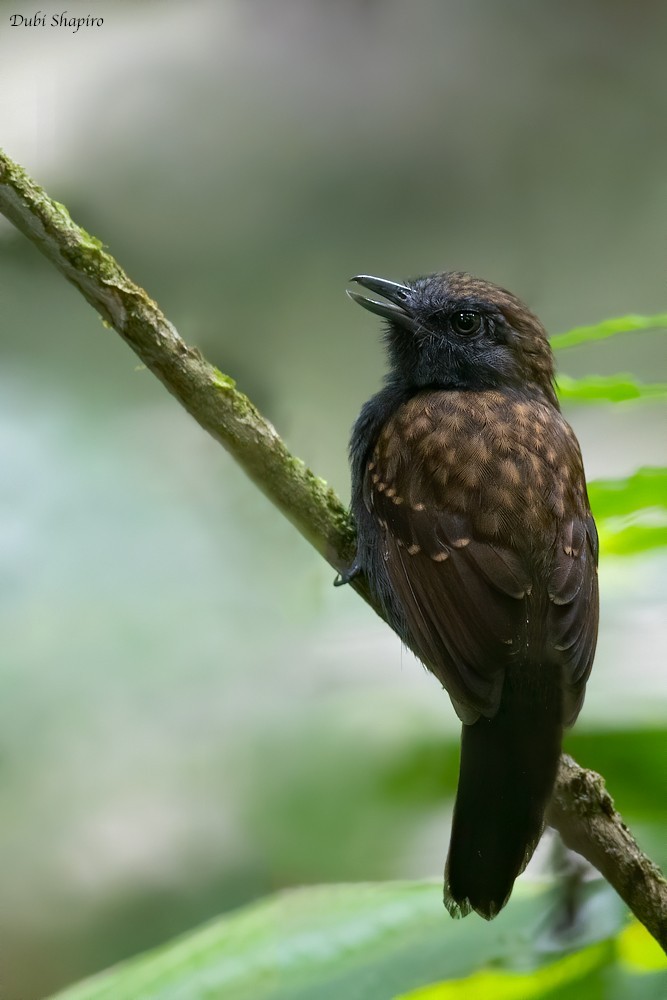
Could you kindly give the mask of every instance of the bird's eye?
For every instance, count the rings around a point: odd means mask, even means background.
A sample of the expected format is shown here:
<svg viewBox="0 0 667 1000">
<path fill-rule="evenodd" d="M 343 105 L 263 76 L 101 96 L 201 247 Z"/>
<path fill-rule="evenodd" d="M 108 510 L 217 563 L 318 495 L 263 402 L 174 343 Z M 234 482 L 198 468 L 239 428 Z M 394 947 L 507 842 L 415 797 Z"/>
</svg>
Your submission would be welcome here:
<svg viewBox="0 0 667 1000">
<path fill-rule="evenodd" d="M 461 311 L 453 314 L 450 319 L 451 325 L 455 333 L 468 336 L 475 334 L 480 330 L 482 323 L 482 319 L 480 313 L 472 311 Z"/>
</svg>

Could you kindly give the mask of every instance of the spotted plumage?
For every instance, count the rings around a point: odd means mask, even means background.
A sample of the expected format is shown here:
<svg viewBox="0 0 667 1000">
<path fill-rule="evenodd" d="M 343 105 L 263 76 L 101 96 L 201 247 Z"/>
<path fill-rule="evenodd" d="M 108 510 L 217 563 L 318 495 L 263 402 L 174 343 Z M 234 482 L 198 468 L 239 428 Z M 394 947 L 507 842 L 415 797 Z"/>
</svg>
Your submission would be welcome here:
<svg viewBox="0 0 667 1000">
<path fill-rule="evenodd" d="M 523 400 L 498 392 L 428 390 L 418 393 L 400 406 L 382 428 L 373 450 L 364 490 L 366 509 L 382 521 L 381 544 L 391 584 L 411 620 L 415 651 L 453 696 L 458 712 L 466 722 L 497 712 L 500 691 L 495 678 L 525 650 L 527 633 L 533 646 L 536 639 L 525 625 L 536 600 L 545 605 L 539 642 L 562 660 L 567 707 L 565 722 L 575 720 L 592 660 L 589 608 L 595 589 L 595 530 L 584 494 L 576 489 L 585 480 L 580 452 L 560 413 L 548 414 L 550 403 Z M 454 603 L 459 629 L 451 630 L 451 618 L 443 621 L 440 608 L 431 619 L 416 594 L 429 587 Z M 560 611 L 562 594 L 580 596 L 575 615 Z M 476 588 L 459 586 L 463 574 L 473 572 L 484 581 Z M 460 612 L 472 594 L 484 607 L 483 617 L 472 607 L 467 617 Z M 503 646 L 487 667 L 487 648 L 498 636 Z M 572 547 L 570 541 L 574 531 L 585 532 L 586 546 Z M 398 546 L 420 559 L 412 563 L 399 553 Z M 490 675 L 482 695 L 478 675 Z M 581 616 L 589 621 L 588 628 L 579 628 Z M 435 569 L 431 564 L 447 561 L 447 567 Z M 460 702 L 452 693 L 463 690 Z M 536 567 L 535 552 L 543 552 Z"/>
<path fill-rule="evenodd" d="M 444 685 L 464 725 L 460 779 L 446 877 L 446 903 L 453 913 L 466 914 L 472 907 L 488 919 L 507 901 L 514 879 L 532 853 L 542 830 L 544 810 L 554 781 L 563 727 L 576 720 L 593 660 L 597 630 L 597 537 L 587 498 L 582 460 L 576 438 L 560 413 L 553 385 L 553 358 L 541 323 L 514 295 L 471 276 L 453 272 L 400 285 L 364 276 L 355 280 L 389 300 L 383 303 L 351 293 L 362 305 L 390 320 L 386 336 L 391 368 L 385 386 L 363 409 L 352 436 L 353 509 L 358 529 L 358 552 L 352 572 L 363 571 L 397 632 Z"/>
</svg>

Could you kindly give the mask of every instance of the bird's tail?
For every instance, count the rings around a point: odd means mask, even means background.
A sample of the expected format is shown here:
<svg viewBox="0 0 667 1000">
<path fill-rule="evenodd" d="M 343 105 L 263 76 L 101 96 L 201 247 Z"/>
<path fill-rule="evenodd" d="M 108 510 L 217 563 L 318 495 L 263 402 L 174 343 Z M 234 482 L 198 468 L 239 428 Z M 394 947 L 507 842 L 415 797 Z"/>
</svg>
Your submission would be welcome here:
<svg viewBox="0 0 667 1000">
<path fill-rule="evenodd" d="M 562 739 L 562 699 L 560 677 L 545 678 L 544 671 L 540 679 L 543 685 L 538 692 L 530 691 L 507 675 L 499 711 L 493 719 L 480 718 L 474 725 L 463 725 L 459 779 L 449 851 L 445 872 L 445 904 L 452 916 L 465 916 L 472 910 L 491 920 L 507 902 L 515 880 L 531 858 L 543 830 L 545 809 L 554 785 Z"/>
</svg>

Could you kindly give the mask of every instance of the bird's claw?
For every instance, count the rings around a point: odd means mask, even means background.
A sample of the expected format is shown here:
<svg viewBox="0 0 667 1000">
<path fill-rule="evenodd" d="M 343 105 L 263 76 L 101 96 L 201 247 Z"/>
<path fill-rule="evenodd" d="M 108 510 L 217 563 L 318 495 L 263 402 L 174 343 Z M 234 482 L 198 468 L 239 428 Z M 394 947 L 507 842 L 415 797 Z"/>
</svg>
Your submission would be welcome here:
<svg viewBox="0 0 667 1000">
<path fill-rule="evenodd" d="M 362 573 L 362 567 L 358 557 L 355 556 L 353 562 L 334 579 L 334 586 L 339 587 L 350 583 L 354 579 Z"/>
</svg>

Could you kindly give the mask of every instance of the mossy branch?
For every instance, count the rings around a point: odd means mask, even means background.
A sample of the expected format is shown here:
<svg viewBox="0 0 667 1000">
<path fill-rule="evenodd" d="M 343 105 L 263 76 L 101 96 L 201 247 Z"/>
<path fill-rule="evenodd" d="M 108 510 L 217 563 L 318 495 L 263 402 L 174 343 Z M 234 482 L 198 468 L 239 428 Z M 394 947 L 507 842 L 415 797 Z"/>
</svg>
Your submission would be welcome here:
<svg viewBox="0 0 667 1000">
<path fill-rule="evenodd" d="M 132 282 L 99 241 L 75 224 L 64 206 L 54 201 L 15 163 L 0 150 L 0 211 L 35 245 L 99 313 L 105 323 L 114 328 L 144 363 L 206 431 L 223 445 L 270 500 L 338 572 L 348 564 L 354 551 L 354 528 L 343 505 L 332 490 L 289 451 L 275 430 L 230 378 L 208 363 L 196 348 L 188 346 L 143 289 Z M 569 758 L 563 756 L 549 818 L 568 843 L 597 867 L 655 938 L 667 949 L 667 883 L 657 868 L 640 850 L 614 808 L 599 776 L 582 769 Z M 354 589 L 379 612 L 362 580 L 354 580 Z"/>
<path fill-rule="evenodd" d="M 640 849 L 618 812 L 601 776 L 592 771 L 583 769 L 568 755 L 562 754 L 556 784 L 547 815 L 547 822 L 558 830 L 566 846 L 584 856 L 607 880 L 632 911 L 667 952 L 667 883 L 660 870 Z"/>
</svg>

